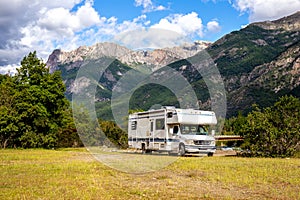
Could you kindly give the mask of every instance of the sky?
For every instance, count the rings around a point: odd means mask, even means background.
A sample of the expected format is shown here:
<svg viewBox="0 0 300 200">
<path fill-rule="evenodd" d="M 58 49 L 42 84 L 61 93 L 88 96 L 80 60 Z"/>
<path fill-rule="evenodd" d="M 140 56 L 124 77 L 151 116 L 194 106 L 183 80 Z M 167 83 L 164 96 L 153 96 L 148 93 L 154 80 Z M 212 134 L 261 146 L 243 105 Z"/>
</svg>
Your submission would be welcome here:
<svg viewBox="0 0 300 200">
<path fill-rule="evenodd" d="M 191 41 L 202 40 L 214 42 L 232 31 L 238 30 L 250 23 L 277 19 L 294 13 L 300 10 L 300 0 L 49 0 L 0 0 L 0 73 L 2 74 L 15 72 L 16 67 L 19 67 L 21 61 L 29 52 L 36 51 L 39 58 L 46 62 L 49 56 L 54 49 L 61 49 L 65 51 L 73 50 L 83 45 L 89 46 L 99 42 L 114 41 L 113 39 L 125 33 L 129 33 L 139 30 L 160 29 L 170 31 L 183 36 Z M 132 36 L 131 40 L 138 37 L 134 34 L 128 34 Z M 175 38 L 165 36 L 164 40 Z"/>
</svg>

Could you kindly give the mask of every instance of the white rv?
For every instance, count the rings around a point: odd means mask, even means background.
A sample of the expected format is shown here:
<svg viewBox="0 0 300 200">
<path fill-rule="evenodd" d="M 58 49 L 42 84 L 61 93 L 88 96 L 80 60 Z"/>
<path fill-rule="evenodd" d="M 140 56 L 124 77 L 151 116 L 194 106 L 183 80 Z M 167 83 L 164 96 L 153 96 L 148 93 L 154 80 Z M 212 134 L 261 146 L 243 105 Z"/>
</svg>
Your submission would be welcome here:
<svg viewBox="0 0 300 200">
<path fill-rule="evenodd" d="M 134 113 L 129 115 L 128 130 L 128 143 L 130 148 L 141 149 L 143 153 L 154 151 L 168 152 L 170 154 L 177 154 L 181 156 L 185 155 L 187 153 L 203 153 L 212 156 L 216 149 L 215 145 L 214 132 L 210 134 L 206 131 L 207 126 L 217 124 L 217 120 L 214 112 L 190 109 L 178 109 L 174 107 L 163 107 L 160 109 Z"/>
</svg>

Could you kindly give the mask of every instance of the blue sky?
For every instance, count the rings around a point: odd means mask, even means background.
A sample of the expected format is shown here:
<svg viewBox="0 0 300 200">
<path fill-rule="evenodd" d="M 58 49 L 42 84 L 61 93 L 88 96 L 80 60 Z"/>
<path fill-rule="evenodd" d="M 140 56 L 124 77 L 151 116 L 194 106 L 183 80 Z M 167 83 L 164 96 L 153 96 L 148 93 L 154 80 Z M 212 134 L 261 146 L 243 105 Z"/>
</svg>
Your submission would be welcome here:
<svg viewBox="0 0 300 200">
<path fill-rule="evenodd" d="M 243 13 L 240 12 L 236 9 L 233 6 L 230 2 L 226 0 L 222 0 L 217 2 L 213 1 L 190 0 L 156 1 L 152 1 L 154 6 L 163 6 L 166 10 L 156 11 L 152 11 L 146 12 L 143 6 L 134 6 L 134 4 L 128 4 L 128 1 L 113 0 L 109 1 L 105 0 L 101 0 L 94 3 L 95 8 L 104 16 L 108 17 L 117 17 L 119 22 L 126 20 L 130 20 L 139 16 L 142 14 L 145 14 L 152 25 L 159 23 L 160 20 L 167 17 L 171 15 L 178 14 L 186 15 L 193 12 L 197 13 L 199 17 L 204 25 L 211 21 L 215 21 L 219 23 L 221 29 L 215 32 L 203 35 L 203 37 L 194 38 L 203 40 L 214 41 L 218 39 L 223 36 L 223 35 L 232 31 L 240 29 L 242 25 L 245 25 L 249 23 L 248 18 L 249 16 L 247 12 Z"/>
<path fill-rule="evenodd" d="M 109 41 L 122 33 L 139 29 L 147 29 L 151 28 L 164 29 L 183 35 L 192 41 L 199 40 L 215 41 L 231 31 L 238 30 L 243 26 L 253 22 L 277 19 L 294 13 L 300 10 L 300 0 L 62 0 L 33 0 L 29 1 L 21 0 L 2 0 L 0 3 L 0 73 L 6 73 L 9 71 L 14 71 L 19 65 L 22 58 L 30 52 L 36 50 L 39 56 L 46 62 L 49 55 L 54 49 L 59 48 L 66 51 L 73 50 L 83 45 L 89 46 L 99 42 Z"/>
</svg>

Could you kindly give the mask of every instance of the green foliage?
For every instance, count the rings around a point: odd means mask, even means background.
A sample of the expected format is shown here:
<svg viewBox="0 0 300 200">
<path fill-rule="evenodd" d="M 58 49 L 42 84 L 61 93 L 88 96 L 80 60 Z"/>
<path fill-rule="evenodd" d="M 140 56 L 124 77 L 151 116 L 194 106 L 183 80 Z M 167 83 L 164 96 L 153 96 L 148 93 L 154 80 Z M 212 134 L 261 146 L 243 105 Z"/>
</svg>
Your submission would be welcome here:
<svg viewBox="0 0 300 200">
<path fill-rule="evenodd" d="M 37 147 L 50 148 L 57 147 L 60 145 L 65 146 L 60 141 L 63 132 L 70 129 L 70 122 L 73 119 L 65 113 L 70 104 L 64 96 L 65 88 L 59 72 L 49 73 L 49 70 L 43 62 L 36 57 L 36 52 L 31 53 L 23 59 L 16 75 L 12 77 L 8 76 L 1 76 L 0 89 L 1 96 L 0 97 L 0 141 L 1 147 L 19 147 L 28 148 Z"/>
<path fill-rule="evenodd" d="M 225 120 L 224 126 L 222 132 L 223 135 L 234 135 L 238 134 L 238 131 L 241 130 L 241 129 L 246 122 L 246 117 L 243 116 L 241 112 L 240 111 L 237 117 L 233 117 L 229 119 Z"/>
<path fill-rule="evenodd" d="M 122 129 L 118 127 L 116 123 L 112 121 L 96 120 L 92 119 L 87 109 L 82 106 L 75 106 L 74 111 L 73 109 L 74 114 L 74 118 L 76 123 L 76 127 L 81 139 L 85 146 L 89 147 L 100 146 L 104 145 L 109 147 L 113 147 L 126 148 L 128 143 L 127 136 L 127 132 L 123 131 Z"/>
<path fill-rule="evenodd" d="M 236 127 L 235 131 L 241 135 L 245 137 L 245 141 L 244 148 L 248 148 L 252 155 L 258 156 L 275 157 L 286 157 L 295 155 L 296 152 L 300 150 L 300 100 L 291 96 L 284 96 L 271 107 L 266 108 L 262 110 L 256 106 L 254 110 L 243 120 L 244 122 L 242 126 Z"/>
<path fill-rule="evenodd" d="M 143 112 L 145 110 L 140 109 L 136 109 L 132 110 L 132 109 L 128 111 L 128 114 L 132 114 L 138 112 Z"/>
<path fill-rule="evenodd" d="M 5 147 L 10 145 L 11 142 L 18 136 L 18 132 L 19 128 L 18 129 L 17 123 L 19 119 L 18 113 L 14 107 L 14 99 L 15 99 L 14 95 L 15 91 L 12 77 L 11 77 L 7 75 L 0 75 L 0 129 L 0 147 L 5 148 Z"/>
<path fill-rule="evenodd" d="M 113 116 L 111 108 L 111 102 L 109 101 L 105 101 L 101 102 L 95 102 L 95 107 L 97 115 L 98 118 L 108 120 L 113 120 L 114 117 Z"/>
<path fill-rule="evenodd" d="M 88 111 L 88 110 L 81 106 L 73 105 L 73 113 L 74 121 L 76 125 L 76 128 L 81 140 L 85 146 L 89 147 L 103 145 L 103 141 L 105 141 L 105 136 L 101 130 L 100 128 L 97 120 L 92 119 Z"/>
<path fill-rule="evenodd" d="M 57 140 L 56 135 L 64 125 L 63 123 L 64 112 L 69 106 L 68 102 L 64 96 L 65 87 L 61 79 L 59 72 L 49 73 L 49 69 L 36 56 L 35 52 L 30 54 L 22 60 L 21 64 L 22 66 L 15 77 L 16 87 L 18 91 L 16 94 L 16 108 L 20 116 L 19 124 L 23 125 L 20 129 L 22 136 L 20 140 L 20 145 L 23 147 L 40 147 L 51 148 L 56 146 Z M 33 140 L 28 143 L 29 139 Z"/>
<path fill-rule="evenodd" d="M 63 122 L 64 126 L 62 130 L 57 133 L 58 141 L 57 146 L 60 147 L 81 147 L 83 146 L 82 142 L 79 137 L 73 118 L 72 110 L 71 109 L 67 109 L 64 113 L 64 117 Z"/>
<path fill-rule="evenodd" d="M 179 104 L 175 94 L 172 93 L 172 91 L 165 87 L 157 84 L 150 83 L 143 86 L 139 88 L 135 91 L 131 97 L 129 104 L 130 109 L 137 110 L 149 110 L 152 106 L 156 104 L 165 105 L 170 105 L 179 106 Z"/>
<path fill-rule="evenodd" d="M 100 120 L 99 122 L 101 129 L 109 140 L 112 143 L 118 147 L 123 148 L 127 148 L 128 146 L 128 141 L 127 132 L 118 127 L 116 123 L 111 121 L 104 121 Z"/>
</svg>

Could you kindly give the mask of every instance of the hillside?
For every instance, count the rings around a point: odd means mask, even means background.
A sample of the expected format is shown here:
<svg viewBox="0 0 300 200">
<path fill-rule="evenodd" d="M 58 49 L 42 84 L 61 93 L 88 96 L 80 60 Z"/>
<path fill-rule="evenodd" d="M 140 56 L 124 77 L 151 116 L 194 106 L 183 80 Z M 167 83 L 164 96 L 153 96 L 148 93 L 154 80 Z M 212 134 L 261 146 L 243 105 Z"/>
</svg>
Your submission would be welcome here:
<svg viewBox="0 0 300 200">
<path fill-rule="evenodd" d="M 227 117 L 236 115 L 238 111 L 248 112 L 251 108 L 251 105 L 255 103 L 263 107 L 272 105 L 281 95 L 291 94 L 300 97 L 300 22 L 300 11 L 292 15 L 273 21 L 269 21 L 251 24 L 244 28 L 224 36 L 213 44 L 204 43 L 197 43 L 184 47 L 178 47 L 148 51 L 133 51 L 121 46 L 110 43 L 100 43 L 90 47 L 82 47 L 70 52 L 65 52 L 61 50 L 55 50 L 49 57 L 47 64 L 51 70 L 61 70 L 63 77 L 67 86 L 67 95 L 69 99 L 74 91 L 74 79 L 79 68 L 83 65 L 97 65 L 97 60 L 103 56 L 114 57 L 118 59 L 107 68 L 99 82 L 103 87 L 99 88 L 96 96 L 97 106 L 100 115 L 108 119 L 112 117 L 109 109 L 111 96 L 111 92 L 115 85 L 128 70 L 135 70 L 145 74 L 152 72 L 158 69 L 162 70 L 169 67 L 176 70 L 186 78 L 192 86 L 199 100 L 200 107 L 204 109 L 210 109 L 211 100 L 205 83 L 202 77 L 188 61 L 181 58 L 186 58 L 193 59 L 205 46 L 207 51 L 217 66 L 223 78 L 227 93 Z M 153 84 L 144 86 L 135 91 L 130 101 L 130 109 L 148 109 L 155 104 L 168 105 L 178 105 L 176 98 L 172 92 L 166 88 Z M 138 68 L 142 65 L 147 67 Z M 168 67 L 163 67 L 168 63 Z"/>
<path fill-rule="evenodd" d="M 223 37 L 212 45 L 207 50 L 215 61 L 224 79 L 228 96 L 228 112 L 229 116 L 235 114 L 239 110 L 247 112 L 254 102 L 264 107 L 272 104 L 281 96 L 287 94 L 300 95 L 295 91 L 299 90 L 300 81 L 299 76 L 300 50 L 300 11 L 293 15 L 277 20 L 251 24 L 239 31 L 235 31 Z"/>
</svg>

